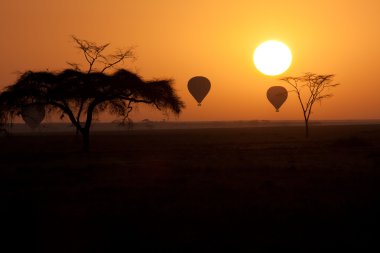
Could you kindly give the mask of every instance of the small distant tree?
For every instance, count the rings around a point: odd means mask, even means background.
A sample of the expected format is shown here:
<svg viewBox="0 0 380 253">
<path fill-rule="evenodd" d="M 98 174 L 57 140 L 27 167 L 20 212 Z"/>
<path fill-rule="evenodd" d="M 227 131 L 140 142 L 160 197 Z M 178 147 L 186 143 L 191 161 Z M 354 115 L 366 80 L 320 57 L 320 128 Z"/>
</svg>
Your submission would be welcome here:
<svg viewBox="0 0 380 253">
<path fill-rule="evenodd" d="M 305 123 L 305 134 L 307 138 L 309 135 L 309 121 L 315 102 L 320 102 L 324 99 L 332 97 L 332 93 L 329 93 L 330 88 L 334 88 L 340 84 L 333 82 L 335 75 L 331 74 L 325 75 L 320 75 L 313 73 L 305 73 L 304 75 L 296 77 L 284 77 L 279 80 L 286 82 L 294 89 L 289 91 L 296 93 L 301 106 Z"/>
<path fill-rule="evenodd" d="M 178 114 L 183 110 L 184 104 L 177 95 L 172 85 L 172 80 L 167 79 L 146 81 L 136 74 L 125 69 L 120 69 L 109 74 L 105 72 L 129 56 L 129 52 L 123 52 L 118 55 L 114 56 L 115 62 L 102 55 L 103 50 L 108 44 L 99 47 L 94 44 L 76 39 L 82 50 L 89 65 L 89 69 L 82 72 L 78 66 L 55 73 L 47 71 L 41 72 L 26 71 L 14 84 L 7 87 L 0 94 L 0 115 L 5 122 L 20 114 L 22 107 L 30 105 L 42 105 L 50 112 L 59 112 L 62 118 L 66 116 L 77 130 L 83 136 L 83 150 L 88 152 L 90 141 L 90 130 L 93 119 L 93 115 L 102 112 L 108 112 L 124 119 L 128 118 L 128 115 L 132 109 L 131 103 L 143 103 L 151 105 L 158 109 Z M 94 65 L 99 58 L 104 66 L 97 70 Z"/>
</svg>

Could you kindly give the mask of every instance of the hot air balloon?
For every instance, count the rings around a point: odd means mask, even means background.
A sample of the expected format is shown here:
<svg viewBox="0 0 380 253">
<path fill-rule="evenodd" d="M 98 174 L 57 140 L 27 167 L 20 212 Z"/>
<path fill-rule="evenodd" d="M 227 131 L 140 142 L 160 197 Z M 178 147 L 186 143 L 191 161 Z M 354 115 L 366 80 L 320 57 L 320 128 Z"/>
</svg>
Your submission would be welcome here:
<svg viewBox="0 0 380 253">
<path fill-rule="evenodd" d="M 267 97 L 271 104 L 276 108 L 276 112 L 279 112 L 279 109 L 281 106 L 286 100 L 288 96 L 288 92 L 284 87 L 280 86 L 272 86 L 274 87 L 270 87 L 267 92 Z"/>
<path fill-rule="evenodd" d="M 44 106 L 38 105 L 28 105 L 24 107 L 23 106 L 21 113 L 22 118 L 25 122 L 30 128 L 34 129 L 40 125 L 45 116 L 45 110 Z"/>
<path fill-rule="evenodd" d="M 198 106 L 200 106 L 202 101 L 206 97 L 209 92 L 211 87 L 211 83 L 210 82 L 206 77 L 201 76 L 197 76 L 192 78 L 188 81 L 188 89 L 191 94 L 195 99 L 198 103 Z"/>
</svg>

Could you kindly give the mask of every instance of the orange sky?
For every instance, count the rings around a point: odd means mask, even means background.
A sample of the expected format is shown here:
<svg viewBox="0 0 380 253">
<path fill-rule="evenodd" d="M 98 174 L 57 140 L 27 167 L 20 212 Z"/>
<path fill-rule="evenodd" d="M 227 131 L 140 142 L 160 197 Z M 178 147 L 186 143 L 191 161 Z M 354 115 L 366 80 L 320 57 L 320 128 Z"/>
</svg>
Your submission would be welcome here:
<svg viewBox="0 0 380 253">
<path fill-rule="evenodd" d="M 77 62 L 83 61 L 81 55 L 73 46 L 71 35 L 101 43 L 110 42 L 112 48 L 136 46 L 137 61 L 126 63 L 125 67 L 137 72 L 146 79 L 155 78 L 173 78 L 180 97 L 186 102 L 186 108 L 178 120 L 204 120 L 303 119 L 295 94 L 291 93 L 278 114 L 266 98 L 266 90 L 272 85 L 284 85 L 277 79 L 282 76 L 298 75 L 304 72 L 315 72 L 321 74 L 336 74 L 336 81 L 342 84 L 334 90 L 334 97 L 322 102 L 322 106 L 316 105 L 312 119 L 380 119 L 380 82 L 377 74 L 380 70 L 380 1 L 374 0 L 295 1 L 279 0 L 264 0 L 260 1 L 246 0 L 191 0 L 141 0 L 137 1 L 117 0 L 102 1 L 96 0 L 14 0 L 0 2 L 0 88 L 16 81 L 18 71 L 33 70 L 60 70 L 67 67 L 66 61 Z M 279 77 L 265 77 L 255 69 L 252 60 L 253 50 L 262 42 L 271 39 L 281 40 L 291 48 L 293 55 L 293 63 L 290 69 Z M 203 75 L 210 79 L 212 87 L 202 106 L 198 106 L 187 90 L 187 80 L 196 75 Z M 154 113 L 153 109 L 141 109 L 132 116 L 136 120 L 147 118 L 158 120 L 163 118 L 162 113 Z"/>
</svg>

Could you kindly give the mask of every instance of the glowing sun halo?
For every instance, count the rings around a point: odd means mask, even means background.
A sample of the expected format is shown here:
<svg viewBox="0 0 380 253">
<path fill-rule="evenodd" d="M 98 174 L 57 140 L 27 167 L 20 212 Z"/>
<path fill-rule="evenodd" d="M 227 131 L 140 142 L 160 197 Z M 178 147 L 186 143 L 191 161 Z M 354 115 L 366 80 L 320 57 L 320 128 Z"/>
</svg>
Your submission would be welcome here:
<svg viewBox="0 0 380 253">
<path fill-rule="evenodd" d="M 283 42 L 272 40 L 264 42 L 257 47 L 254 52 L 253 59 L 255 65 L 258 70 L 262 73 L 269 76 L 275 76 L 281 74 L 287 70 L 290 66 L 292 61 L 292 54 L 289 48 Z"/>
</svg>

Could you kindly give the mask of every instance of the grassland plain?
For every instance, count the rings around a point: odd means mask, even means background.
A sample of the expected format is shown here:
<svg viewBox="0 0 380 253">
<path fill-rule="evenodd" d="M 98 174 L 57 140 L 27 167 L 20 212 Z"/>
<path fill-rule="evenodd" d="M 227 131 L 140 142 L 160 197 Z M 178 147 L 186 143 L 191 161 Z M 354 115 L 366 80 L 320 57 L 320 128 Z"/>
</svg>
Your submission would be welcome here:
<svg viewBox="0 0 380 253">
<path fill-rule="evenodd" d="M 289 248 L 309 252 L 319 249 L 367 248 L 377 246 L 380 236 L 380 125 L 341 125 L 337 126 L 312 126 L 310 139 L 304 139 L 302 126 L 240 128 L 167 129 L 136 130 L 121 132 L 96 132 L 92 135 L 91 152 L 83 154 L 80 150 L 80 139 L 71 133 L 21 134 L 0 138 L 1 229 L 3 233 L 1 247 L 16 251 L 33 252 L 149 252 L 213 252 L 224 250 L 233 252 L 258 250 L 263 252 L 276 248 Z"/>
</svg>

